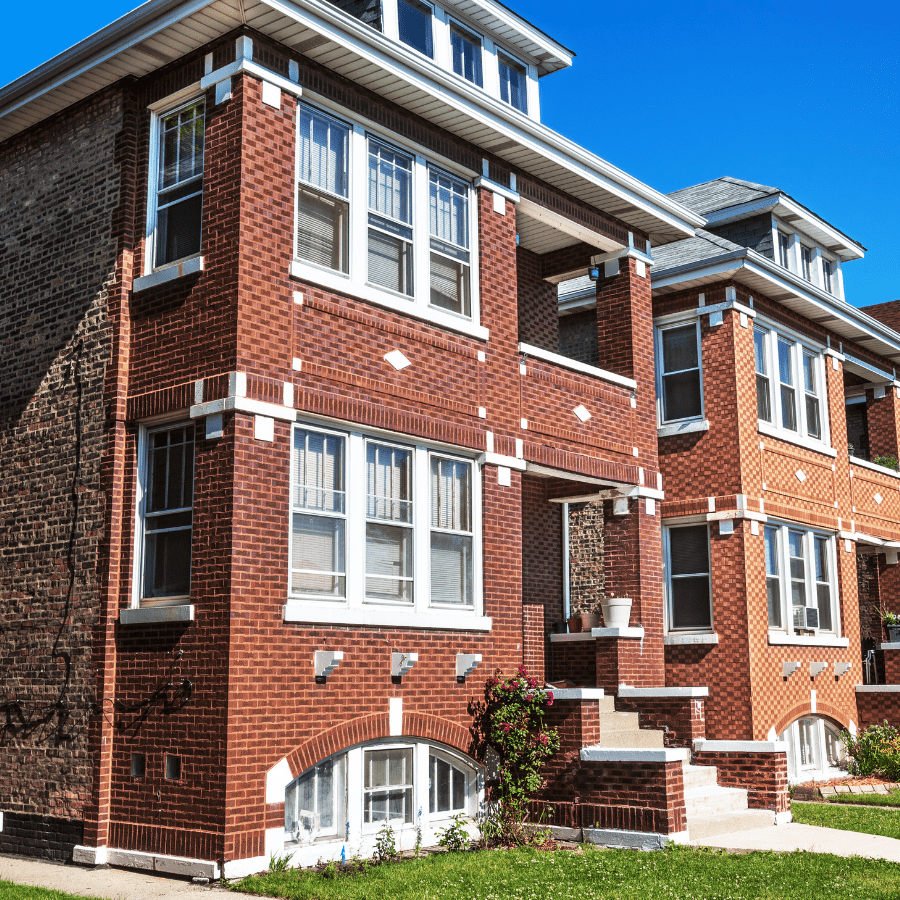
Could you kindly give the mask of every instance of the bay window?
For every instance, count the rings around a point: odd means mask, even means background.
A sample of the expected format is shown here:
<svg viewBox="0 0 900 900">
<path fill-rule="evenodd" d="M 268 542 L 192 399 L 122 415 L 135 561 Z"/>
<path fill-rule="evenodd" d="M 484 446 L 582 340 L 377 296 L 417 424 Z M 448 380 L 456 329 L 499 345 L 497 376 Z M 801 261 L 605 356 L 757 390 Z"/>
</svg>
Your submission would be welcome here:
<svg viewBox="0 0 900 900">
<path fill-rule="evenodd" d="M 760 430 L 790 440 L 815 447 L 828 444 L 827 421 L 825 414 L 825 379 L 823 357 L 820 350 L 806 345 L 796 338 L 759 325 L 754 328 L 755 372 L 758 417 Z"/>
<path fill-rule="evenodd" d="M 702 419 L 703 413 L 699 321 L 695 320 L 689 323 L 662 327 L 657 330 L 657 355 L 658 363 L 657 389 L 659 400 L 659 423 L 664 424 Z"/>
<path fill-rule="evenodd" d="M 358 610 L 395 607 L 416 613 L 438 608 L 474 614 L 477 603 L 477 488 L 473 461 L 420 445 L 412 446 L 357 433 L 297 425 L 293 432 L 291 492 L 290 598 L 303 599 L 303 609 L 323 604 Z"/>
<path fill-rule="evenodd" d="M 467 333 L 478 333 L 477 272 L 473 235 L 477 234 L 476 206 L 473 202 L 470 182 L 434 164 L 410 148 L 398 146 L 356 124 L 344 121 L 301 101 L 298 111 L 296 240 L 291 275 Z"/>
<path fill-rule="evenodd" d="M 784 630 L 789 633 L 818 632 L 834 633 L 837 620 L 834 545 L 833 536 L 790 525 L 766 524 L 764 531 L 768 619 L 770 629 Z"/>
</svg>

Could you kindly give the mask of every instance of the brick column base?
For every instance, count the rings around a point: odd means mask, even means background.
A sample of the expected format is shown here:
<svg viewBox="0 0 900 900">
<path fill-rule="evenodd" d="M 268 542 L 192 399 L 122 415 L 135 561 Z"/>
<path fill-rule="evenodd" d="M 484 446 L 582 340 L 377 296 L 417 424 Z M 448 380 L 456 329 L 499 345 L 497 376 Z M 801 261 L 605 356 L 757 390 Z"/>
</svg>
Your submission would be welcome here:
<svg viewBox="0 0 900 900">
<path fill-rule="evenodd" d="M 735 752 L 702 751 L 694 753 L 692 761 L 694 765 L 709 765 L 717 767 L 717 781 L 720 786 L 747 789 L 749 808 L 772 810 L 777 814 L 789 811 L 790 803 L 788 787 L 787 756 L 785 752 Z"/>
</svg>

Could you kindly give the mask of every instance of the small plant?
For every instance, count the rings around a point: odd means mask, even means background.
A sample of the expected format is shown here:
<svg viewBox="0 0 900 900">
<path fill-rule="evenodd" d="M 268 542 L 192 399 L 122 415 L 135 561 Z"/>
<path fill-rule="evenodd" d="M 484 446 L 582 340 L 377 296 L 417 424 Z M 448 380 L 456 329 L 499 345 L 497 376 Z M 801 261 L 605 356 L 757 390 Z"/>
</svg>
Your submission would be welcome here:
<svg viewBox="0 0 900 900">
<path fill-rule="evenodd" d="M 881 619 L 886 626 L 900 626 L 900 614 L 884 610 L 880 610 Z"/>
<path fill-rule="evenodd" d="M 338 867 L 336 861 L 331 859 L 324 867 L 320 873 L 321 877 L 328 879 L 333 879 L 337 877 L 338 873 Z"/>
<path fill-rule="evenodd" d="M 374 857 L 378 863 L 384 863 L 393 861 L 397 856 L 396 842 L 393 829 L 386 822 L 376 836 L 375 844 Z"/>
<path fill-rule="evenodd" d="M 268 870 L 270 874 L 282 874 L 291 868 L 290 864 L 294 854 L 272 854 L 270 858 Z"/>
<path fill-rule="evenodd" d="M 421 823 L 422 819 L 422 808 L 420 807 L 417 814 L 416 839 L 414 847 L 414 857 L 418 859 L 421 854 L 423 836 L 422 833 L 422 827 Z"/>
<path fill-rule="evenodd" d="M 468 849 L 471 843 L 471 839 L 465 826 L 465 817 L 461 815 L 453 816 L 452 823 L 447 828 L 438 833 L 438 844 L 450 852 L 459 852 Z"/>
<path fill-rule="evenodd" d="M 892 781 L 900 781 L 900 732 L 886 721 L 881 725 L 872 725 L 852 736 L 846 731 L 841 732 L 841 739 L 847 748 L 850 772 L 855 775 L 880 775 Z"/>
<path fill-rule="evenodd" d="M 875 456 L 872 461 L 874 464 L 897 471 L 900 466 L 900 464 L 897 457 L 889 455 Z"/>
</svg>

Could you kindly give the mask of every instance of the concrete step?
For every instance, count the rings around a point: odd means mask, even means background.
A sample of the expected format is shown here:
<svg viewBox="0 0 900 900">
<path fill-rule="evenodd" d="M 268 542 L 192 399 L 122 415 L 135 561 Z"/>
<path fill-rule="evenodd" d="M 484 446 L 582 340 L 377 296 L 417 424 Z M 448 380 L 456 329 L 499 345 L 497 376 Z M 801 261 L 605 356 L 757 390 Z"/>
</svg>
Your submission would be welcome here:
<svg viewBox="0 0 900 900">
<path fill-rule="evenodd" d="M 741 812 L 724 813 L 713 815 L 694 817 L 688 816 L 688 839 L 690 843 L 697 843 L 714 836 L 775 825 L 774 812 L 765 810 L 745 810 Z"/>
<path fill-rule="evenodd" d="M 693 765 L 685 763 L 683 767 L 684 790 L 688 790 L 708 785 L 717 785 L 717 770 L 715 766 Z"/>
<path fill-rule="evenodd" d="M 640 717 L 638 713 L 630 712 L 614 712 L 608 713 L 602 712 L 599 716 L 599 729 L 601 733 L 610 731 L 631 730 L 637 730 L 640 726 Z"/>
<path fill-rule="evenodd" d="M 600 733 L 600 739 L 593 745 L 602 748 L 662 749 L 664 745 L 663 739 L 664 735 L 662 731 L 645 729 L 624 729 L 616 731 L 608 731 Z"/>
<path fill-rule="evenodd" d="M 599 708 L 601 714 L 611 713 L 615 712 L 615 695 L 606 695 L 598 700 Z"/>
<path fill-rule="evenodd" d="M 747 810 L 747 792 L 743 789 L 721 787 L 717 785 L 706 785 L 685 790 L 685 800 L 686 814 L 689 820 L 693 817 L 704 817 Z"/>
</svg>

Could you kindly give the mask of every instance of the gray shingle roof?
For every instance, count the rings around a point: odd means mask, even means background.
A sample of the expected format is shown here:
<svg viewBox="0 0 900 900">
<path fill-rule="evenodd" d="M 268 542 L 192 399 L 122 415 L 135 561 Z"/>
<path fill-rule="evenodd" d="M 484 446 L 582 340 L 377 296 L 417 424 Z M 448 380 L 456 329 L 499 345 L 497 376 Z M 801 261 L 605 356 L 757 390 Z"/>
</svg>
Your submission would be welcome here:
<svg viewBox="0 0 900 900">
<path fill-rule="evenodd" d="M 785 192 L 777 188 L 727 176 L 676 191 L 667 195 L 702 215 L 721 209 Z"/>
<path fill-rule="evenodd" d="M 706 231 L 698 229 L 695 237 L 665 245 L 655 248 L 653 252 L 654 260 L 654 273 L 670 269 L 687 264 L 721 256 L 727 252 L 747 249 L 740 245 L 724 238 Z"/>
</svg>

